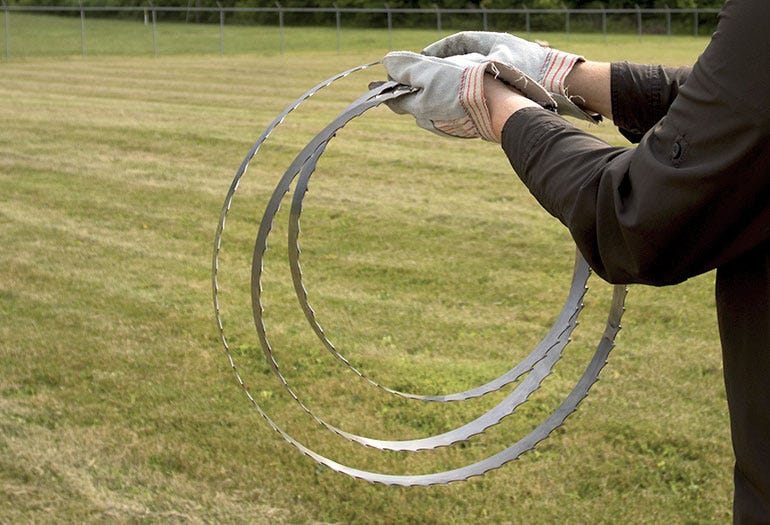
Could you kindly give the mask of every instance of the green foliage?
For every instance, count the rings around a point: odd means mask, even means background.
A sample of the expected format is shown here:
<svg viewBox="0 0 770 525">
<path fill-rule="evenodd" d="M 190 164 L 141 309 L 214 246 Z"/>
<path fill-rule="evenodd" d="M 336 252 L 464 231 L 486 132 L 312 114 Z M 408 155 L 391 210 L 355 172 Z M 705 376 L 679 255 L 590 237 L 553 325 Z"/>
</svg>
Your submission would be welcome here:
<svg viewBox="0 0 770 525">
<path fill-rule="evenodd" d="M 560 9 L 565 6 L 572 8 L 594 7 L 619 8 L 633 8 L 637 6 L 644 8 L 662 8 L 666 6 L 673 8 L 718 8 L 723 4 L 723 0 L 608 0 L 601 2 L 594 0 L 392 0 L 385 2 L 378 0 L 284 0 L 277 2 L 284 7 L 290 8 L 311 7 L 331 7 L 335 5 L 347 8 L 383 8 L 386 3 L 392 8 L 416 8 L 431 9 L 436 6 L 447 9 L 456 9 L 485 7 L 490 8 L 517 8 Z M 141 6 L 146 7 L 150 4 L 145 0 L 6 0 L 7 5 L 32 6 L 77 6 L 81 5 L 106 6 Z M 217 7 L 217 0 L 159 0 L 153 3 L 157 6 L 178 7 Z M 220 4 L 227 7 L 276 7 L 276 0 L 220 0 Z"/>
<path fill-rule="evenodd" d="M 609 0 L 602 2 L 595 0 L 575 0 L 566 3 L 571 7 L 580 8 L 619 8 L 632 9 L 638 6 L 641 8 L 653 8 L 664 9 L 667 7 L 674 9 L 703 8 L 719 8 L 725 3 L 721 0 L 640 0 L 636 1 L 632 0 Z"/>
<path fill-rule="evenodd" d="M 722 4 L 722 0 L 609 0 L 602 2 L 595 0 L 398 0 L 386 2 L 379 0 L 282 0 L 278 2 L 274 0 L 197 0 L 160 0 L 153 3 L 158 7 L 197 8 L 207 8 L 214 9 L 221 5 L 225 7 L 274 8 L 279 4 L 286 8 L 332 8 L 336 5 L 341 8 L 363 8 L 384 9 L 386 5 L 394 9 L 433 9 L 437 6 L 446 9 L 484 8 L 493 9 L 550 9 L 598 7 L 615 8 L 663 8 L 667 6 L 673 8 L 719 8 Z M 287 12 L 284 17 L 287 24 L 314 25 L 333 23 L 333 13 L 297 13 Z M 219 13 L 212 11 L 187 13 L 183 11 L 176 13 L 163 13 L 164 18 L 197 22 L 214 23 L 219 22 Z M 346 15 L 345 24 L 361 27 L 376 27 L 382 25 L 383 14 L 358 13 Z M 274 23 L 275 13 L 235 13 L 230 15 L 231 22 L 254 24 Z M 431 17 L 415 13 L 394 15 L 398 24 L 403 27 L 430 27 L 433 22 Z M 67 6 L 76 7 L 81 5 L 81 0 L 7 0 L 8 5 L 29 6 Z M 149 7 L 147 0 L 82 0 L 82 6 L 130 6 Z M 106 12 L 98 15 L 125 18 L 135 16 L 122 12 Z M 446 16 L 450 26 L 456 17 Z"/>
</svg>

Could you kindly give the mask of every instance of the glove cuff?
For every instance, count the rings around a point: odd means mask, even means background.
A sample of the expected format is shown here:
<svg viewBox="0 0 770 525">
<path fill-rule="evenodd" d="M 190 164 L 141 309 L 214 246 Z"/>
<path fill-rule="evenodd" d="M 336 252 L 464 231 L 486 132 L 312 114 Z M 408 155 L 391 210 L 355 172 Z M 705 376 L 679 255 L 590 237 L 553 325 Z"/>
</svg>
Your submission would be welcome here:
<svg viewBox="0 0 770 525">
<path fill-rule="evenodd" d="M 484 77 L 488 63 L 483 63 L 465 69 L 462 74 L 460 90 L 460 104 L 471 119 L 472 119 L 478 133 L 484 140 L 495 142 L 496 140 L 493 130 L 491 117 L 486 102 L 484 91 Z"/>
<path fill-rule="evenodd" d="M 585 60 L 582 56 L 575 55 L 552 49 L 549 49 L 544 62 L 539 73 L 540 83 L 550 92 L 565 95 L 564 81 L 574 65 Z"/>
</svg>

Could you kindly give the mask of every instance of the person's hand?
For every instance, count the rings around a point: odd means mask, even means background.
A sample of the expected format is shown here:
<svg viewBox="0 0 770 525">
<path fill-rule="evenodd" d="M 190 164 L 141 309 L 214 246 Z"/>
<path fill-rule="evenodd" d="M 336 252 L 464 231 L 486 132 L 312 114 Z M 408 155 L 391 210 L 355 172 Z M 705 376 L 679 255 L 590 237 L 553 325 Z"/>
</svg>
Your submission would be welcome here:
<svg viewBox="0 0 770 525">
<path fill-rule="evenodd" d="M 469 32 L 455 34 L 438 41 L 424 49 L 422 53 L 428 56 L 445 57 L 475 53 L 485 55 L 487 59 L 498 64 L 504 64 L 510 68 L 520 71 L 540 85 L 547 91 L 555 104 L 557 112 L 562 115 L 575 117 L 594 123 L 601 120 L 601 115 L 593 111 L 588 111 L 574 102 L 578 101 L 583 106 L 585 97 L 568 95 L 565 85 L 565 80 L 576 64 L 584 61 L 583 57 L 544 47 L 506 33 L 482 32 Z M 525 95 L 532 99 L 526 91 L 522 91 Z"/>
<path fill-rule="evenodd" d="M 396 82 L 418 88 L 417 92 L 394 99 L 386 103 L 395 113 L 413 115 L 419 126 L 441 135 L 463 138 L 480 137 L 489 141 L 500 140 L 491 127 L 491 120 L 484 93 L 484 74 L 490 73 L 506 82 L 510 88 L 521 92 L 536 105 L 553 108 L 557 105 L 549 94 L 538 84 L 518 70 L 492 61 L 480 54 L 470 54 L 445 58 L 431 57 L 404 51 L 390 52 L 382 60 L 390 78 Z"/>
<path fill-rule="evenodd" d="M 410 52 L 403 51 L 388 53 L 382 60 L 390 78 L 399 83 L 419 88 L 417 92 L 394 99 L 386 103 L 390 109 L 399 114 L 412 114 L 419 126 L 440 135 L 462 138 L 472 138 L 481 137 L 487 140 L 494 140 L 491 128 L 491 121 L 484 97 L 483 81 L 486 65 L 479 61 L 474 61 L 469 57 L 452 57 L 445 59 L 425 56 Z"/>
<path fill-rule="evenodd" d="M 542 46 L 506 33 L 468 31 L 454 34 L 430 45 L 423 50 L 424 55 L 444 58 L 472 53 L 476 53 L 486 56 L 489 60 L 501 62 L 520 70 L 551 92 L 565 96 L 564 80 L 577 62 L 584 61 L 583 57 Z"/>
</svg>

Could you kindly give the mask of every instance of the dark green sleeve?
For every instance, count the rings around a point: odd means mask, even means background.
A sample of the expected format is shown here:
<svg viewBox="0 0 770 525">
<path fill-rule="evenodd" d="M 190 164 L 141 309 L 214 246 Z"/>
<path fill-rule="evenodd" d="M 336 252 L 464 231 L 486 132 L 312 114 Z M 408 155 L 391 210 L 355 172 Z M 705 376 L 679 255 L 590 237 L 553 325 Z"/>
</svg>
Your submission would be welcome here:
<svg viewBox="0 0 770 525">
<path fill-rule="evenodd" d="M 770 24 L 770 11 L 762 0 L 727 2 L 711 42 L 683 83 L 676 82 L 676 96 L 650 111 L 647 85 L 621 93 L 614 92 L 612 97 L 624 97 L 623 108 L 639 107 L 641 112 L 652 116 L 634 121 L 620 112 L 618 118 L 627 131 L 644 132 L 637 148 L 613 147 L 571 125 L 558 116 L 534 107 L 516 112 L 503 127 L 502 145 L 514 169 L 542 205 L 569 228 L 579 248 L 596 272 L 611 282 L 670 284 L 725 264 L 770 239 L 770 67 L 770 52 L 765 31 Z M 650 125 L 656 111 L 664 115 Z"/>
</svg>

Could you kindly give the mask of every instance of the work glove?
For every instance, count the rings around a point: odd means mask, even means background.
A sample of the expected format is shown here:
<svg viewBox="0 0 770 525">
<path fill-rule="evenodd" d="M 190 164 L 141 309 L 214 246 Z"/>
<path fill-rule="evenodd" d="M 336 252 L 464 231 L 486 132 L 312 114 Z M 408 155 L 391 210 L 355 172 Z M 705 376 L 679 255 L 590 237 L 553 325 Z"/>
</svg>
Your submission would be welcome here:
<svg viewBox="0 0 770 525">
<path fill-rule="evenodd" d="M 538 84 L 515 68 L 491 61 L 486 57 L 476 53 L 444 58 L 432 57 L 405 51 L 388 53 L 382 60 L 390 78 L 396 82 L 418 88 L 418 91 L 386 102 L 389 108 L 399 114 L 410 114 L 414 116 L 419 126 L 440 135 L 462 138 L 480 138 L 490 141 L 496 141 L 484 95 L 484 75 L 490 72 L 544 107 L 556 108 L 556 104 L 552 97 Z"/>
<path fill-rule="evenodd" d="M 573 116 L 593 122 L 601 120 L 601 115 L 586 112 L 578 106 L 569 98 L 563 82 L 576 63 L 584 61 L 583 57 L 542 46 L 506 33 L 467 31 L 455 34 L 435 42 L 421 51 L 424 55 L 444 58 L 472 53 L 484 55 L 491 61 L 504 64 L 520 71 L 545 88 L 556 102 L 558 114 Z"/>
<path fill-rule="evenodd" d="M 499 61 L 517 68 L 553 93 L 564 95 L 564 80 L 576 63 L 583 61 L 583 57 L 549 48 L 506 33 L 468 31 L 454 34 L 430 45 L 423 50 L 423 54 L 442 58 L 473 53 L 478 53 L 486 56 L 491 60 Z"/>
</svg>

